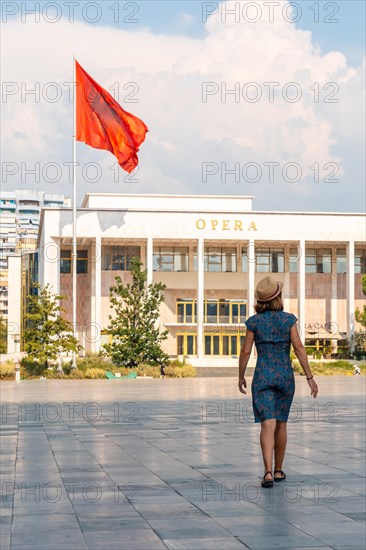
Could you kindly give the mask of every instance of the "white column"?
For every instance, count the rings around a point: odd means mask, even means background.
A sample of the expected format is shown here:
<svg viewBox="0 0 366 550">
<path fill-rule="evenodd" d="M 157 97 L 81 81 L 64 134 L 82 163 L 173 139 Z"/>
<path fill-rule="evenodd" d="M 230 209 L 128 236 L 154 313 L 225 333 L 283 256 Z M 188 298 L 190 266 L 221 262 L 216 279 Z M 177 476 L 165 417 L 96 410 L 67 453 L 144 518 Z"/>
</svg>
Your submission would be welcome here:
<svg viewBox="0 0 366 550">
<path fill-rule="evenodd" d="M 351 353 L 353 352 L 354 346 L 354 339 L 355 321 L 354 317 L 355 301 L 355 287 L 354 283 L 355 281 L 354 258 L 354 241 L 349 241 L 347 244 L 347 258 L 348 262 L 347 277 L 347 336 L 350 341 L 351 345 Z"/>
<path fill-rule="evenodd" d="M 43 263 L 43 267 L 42 272 L 43 276 L 40 282 L 42 288 L 48 284 L 52 287 L 51 288 L 52 293 L 56 294 L 60 294 L 60 245 L 55 240 L 50 238 L 47 243 L 44 247 L 42 252 L 39 257 L 39 261 Z"/>
<path fill-rule="evenodd" d="M 337 246 L 333 245 L 331 248 L 332 257 L 331 262 L 331 268 L 332 272 L 331 279 L 332 277 L 331 300 L 331 313 L 330 317 L 331 329 L 332 334 L 339 331 L 340 328 L 338 324 L 337 289 Z M 333 349 L 336 354 L 337 340 L 333 340 L 332 343 Z"/>
<path fill-rule="evenodd" d="M 148 236 L 147 240 L 146 251 L 147 258 L 146 258 L 147 280 L 147 285 L 151 284 L 153 281 L 153 238 Z"/>
<path fill-rule="evenodd" d="M 298 308 L 299 330 L 301 340 L 305 345 L 305 322 L 306 324 L 305 315 L 305 255 L 305 240 L 300 240 L 298 244 Z"/>
<path fill-rule="evenodd" d="M 8 256 L 8 307 L 7 330 L 7 353 L 15 353 L 20 351 L 19 346 L 19 339 L 21 332 L 21 325 L 22 305 L 21 301 L 22 289 L 22 276 L 21 255 L 17 256 Z"/>
<path fill-rule="evenodd" d="M 203 324 L 204 322 L 204 239 L 199 237 L 197 244 L 197 273 L 198 277 L 197 290 L 197 355 L 198 359 L 202 359 L 204 354 L 203 342 L 204 330 Z"/>
<path fill-rule="evenodd" d="M 101 320 L 101 296 L 102 292 L 101 275 L 101 237 L 96 237 L 92 245 L 91 262 L 91 320 L 91 327 L 87 332 L 90 342 L 90 347 L 93 352 L 98 353 L 100 349 L 101 329 L 102 331 Z"/>
<path fill-rule="evenodd" d="M 248 283 L 247 287 L 248 289 L 248 317 L 252 316 L 255 312 L 254 308 L 255 304 L 255 240 L 251 238 L 249 240 L 247 252 L 248 264 L 248 279 L 247 277 Z"/>
</svg>

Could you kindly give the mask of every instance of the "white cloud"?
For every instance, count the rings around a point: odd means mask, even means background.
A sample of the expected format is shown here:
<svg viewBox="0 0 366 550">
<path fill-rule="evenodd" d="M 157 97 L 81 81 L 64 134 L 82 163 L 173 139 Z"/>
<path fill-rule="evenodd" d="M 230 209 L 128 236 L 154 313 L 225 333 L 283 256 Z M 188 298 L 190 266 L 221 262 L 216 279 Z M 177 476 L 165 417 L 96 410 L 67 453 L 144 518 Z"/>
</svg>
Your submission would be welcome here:
<svg viewBox="0 0 366 550">
<path fill-rule="evenodd" d="M 48 82 L 57 82 L 62 90 L 62 101 L 53 104 L 42 99 L 38 104 L 30 97 L 23 104 L 18 93 L 4 102 L 2 139 L 3 161 L 30 162 L 71 161 L 72 106 L 68 100 L 68 89 L 63 83 L 72 81 L 72 52 L 84 67 L 104 88 L 119 86 L 119 99 L 124 108 L 142 118 L 150 130 L 140 152 L 139 183 L 126 183 L 117 188 L 124 192 L 202 193 L 255 194 L 255 208 L 267 209 L 271 199 L 274 205 L 281 194 L 282 208 L 297 209 L 314 201 L 313 210 L 358 209 L 363 194 L 363 182 L 354 182 L 354 198 L 344 198 L 344 185 L 328 184 L 334 200 L 331 205 L 324 191 L 315 185 L 312 166 L 318 162 L 321 182 L 328 174 L 327 163 L 339 164 L 343 180 L 348 177 L 347 163 L 363 165 L 355 146 L 355 156 L 350 159 L 350 142 L 363 140 L 363 67 L 350 68 L 343 53 L 335 51 L 322 55 L 319 47 L 313 44 L 311 33 L 299 30 L 279 16 L 272 24 L 264 18 L 254 24 L 243 21 L 236 23 L 231 17 L 224 23 L 219 11 L 206 22 L 207 37 L 203 39 L 169 35 L 155 35 L 147 30 L 96 27 L 79 22 L 72 23 L 62 20 L 55 24 L 10 22 L 3 26 L 3 81 L 18 84 L 40 82 L 41 92 Z M 77 144 L 78 158 L 81 162 L 99 162 L 104 169 L 102 186 L 104 191 L 116 191 L 112 170 L 107 169 L 116 161 L 110 154 Z M 285 182 L 277 172 L 275 184 L 268 182 L 268 174 L 263 162 L 296 163 L 302 168 L 302 179 L 296 183 Z M 239 162 L 241 170 L 250 161 L 263 167 L 262 179 L 255 184 L 241 177 L 238 183 L 233 175 L 223 182 L 221 164 L 226 162 L 229 169 Z M 218 163 L 219 172 L 202 183 L 202 162 Z M 101 183 L 83 182 L 81 177 L 78 194 L 100 189 Z M 202 102 L 202 88 L 205 82 L 211 84 L 215 93 Z M 67 178 L 63 177 L 52 189 L 68 193 Z M 238 103 L 232 94 L 222 101 L 221 92 L 239 88 Z M 32 187 L 30 179 L 22 183 L 8 178 L 8 186 Z M 289 98 L 300 89 L 300 101 L 292 103 L 281 96 L 287 92 Z M 269 82 L 277 83 L 273 103 L 269 102 Z M 256 104 L 248 101 L 255 90 L 260 90 L 262 97 Z M 138 103 L 127 103 L 128 94 L 133 94 Z M 338 103 L 323 103 L 328 96 L 337 99 Z M 247 88 L 247 83 L 258 83 Z"/>
<path fill-rule="evenodd" d="M 195 18 L 194 16 L 188 13 L 180 13 L 178 17 L 178 24 L 182 26 L 187 27 L 189 26 L 194 22 Z"/>
</svg>

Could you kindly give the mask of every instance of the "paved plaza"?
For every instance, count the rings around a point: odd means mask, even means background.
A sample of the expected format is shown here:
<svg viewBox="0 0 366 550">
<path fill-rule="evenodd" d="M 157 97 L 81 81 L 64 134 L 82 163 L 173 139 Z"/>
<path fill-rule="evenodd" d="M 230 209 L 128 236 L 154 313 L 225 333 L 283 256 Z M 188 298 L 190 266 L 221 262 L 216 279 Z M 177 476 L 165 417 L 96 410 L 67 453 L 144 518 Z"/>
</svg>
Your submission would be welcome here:
<svg viewBox="0 0 366 550">
<path fill-rule="evenodd" d="M 2 505 L 0 550 L 165 549 L 219 550 L 312 549 L 363 550 L 365 543 L 365 397 L 365 377 L 337 377 L 317 377 L 319 397 L 313 400 L 304 377 L 296 377 L 297 388 L 288 425 L 289 438 L 284 469 L 288 478 L 269 490 L 259 487 L 263 470 L 259 442 L 260 425 L 253 422 L 250 389 L 245 397 L 238 392 L 236 378 L 217 378 L 95 381 L 43 380 L 1 383 L 2 412 L 1 473 Z"/>
</svg>

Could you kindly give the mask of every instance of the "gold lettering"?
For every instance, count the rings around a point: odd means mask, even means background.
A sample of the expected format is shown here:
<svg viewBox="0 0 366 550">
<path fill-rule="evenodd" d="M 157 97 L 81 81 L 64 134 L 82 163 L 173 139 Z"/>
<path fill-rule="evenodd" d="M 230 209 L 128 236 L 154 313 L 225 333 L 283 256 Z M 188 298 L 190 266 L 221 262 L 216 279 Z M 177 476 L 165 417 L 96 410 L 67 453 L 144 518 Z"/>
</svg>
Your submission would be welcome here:
<svg viewBox="0 0 366 550">
<path fill-rule="evenodd" d="M 198 219 L 196 222 L 196 228 L 201 230 L 206 228 L 206 223 L 204 219 Z"/>
<path fill-rule="evenodd" d="M 225 219 L 221 220 L 215 219 L 206 220 L 202 218 L 197 219 L 195 224 L 197 229 L 202 230 L 206 229 L 207 223 L 211 223 L 211 230 L 216 231 L 218 226 L 221 221 L 221 230 L 227 231 L 231 229 L 238 231 L 243 231 L 243 221 L 239 220 L 231 220 Z M 248 227 L 248 231 L 252 230 L 257 232 L 257 228 L 254 220 L 253 219 Z M 230 224 L 233 224 L 234 228 L 230 227 Z"/>
</svg>

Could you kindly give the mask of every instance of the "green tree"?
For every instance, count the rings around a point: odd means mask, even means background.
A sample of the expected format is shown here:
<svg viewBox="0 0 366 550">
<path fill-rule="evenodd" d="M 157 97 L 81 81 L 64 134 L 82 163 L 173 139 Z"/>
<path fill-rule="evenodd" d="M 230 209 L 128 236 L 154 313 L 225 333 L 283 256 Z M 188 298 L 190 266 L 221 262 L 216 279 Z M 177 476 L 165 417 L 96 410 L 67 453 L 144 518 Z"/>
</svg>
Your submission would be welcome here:
<svg viewBox="0 0 366 550">
<path fill-rule="evenodd" d="M 38 290 L 38 295 L 28 295 L 27 298 L 28 311 L 25 315 L 26 327 L 24 334 L 24 346 L 25 350 L 32 358 L 36 362 L 48 366 L 48 361 L 56 359 L 60 352 L 77 351 L 80 347 L 73 335 L 72 327 L 71 323 L 62 317 L 61 313 L 65 311 L 59 304 L 59 301 L 67 297 L 52 294 L 49 284 L 42 289 L 39 284 L 34 285 Z"/>
<path fill-rule="evenodd" d="M 7 351 L 7 324 L 4 320 L 2 315 L 0 315 L 0 353 L 4 355 Z"/>
<path fill-rule="evenodd" d="M 124 366 L 132 368 L 144 363 L 156 366 L 166 366 L 169 361 L 167 354 L 161 348 L 161 342 L 167 338 L 168 331 L 161 332 L 157 324 L 159 317 L 159 307 L 164 298 L 161 292 L 167 287 L 161 283 L 146 284 L 147 278 L 147 271 L 142 269 L 142 264 L 138 258 L 132 258 L 131 266 L 132 283 L 124 285 L 120 277 L 115 277 L 115 286 L 110 287 L 110 303 L 115 312 L 115 316 L 109 315 L 110 323 L 107 330 L 112 337 L 111 343 L 103 346 L 106 353 L 116 366 Z"/>
<path fill-rule="evenodd" d="M 366 328 L 366 307 L 364 304 L 362 312 L 357 306 L 357 308 L 355 312 L 355 317 L 356 321 Z M 362 282 L 362 291 L 365 296 L 366 296 L 366 276 L 363 276 L 361 280 Z"/>
</svg>

